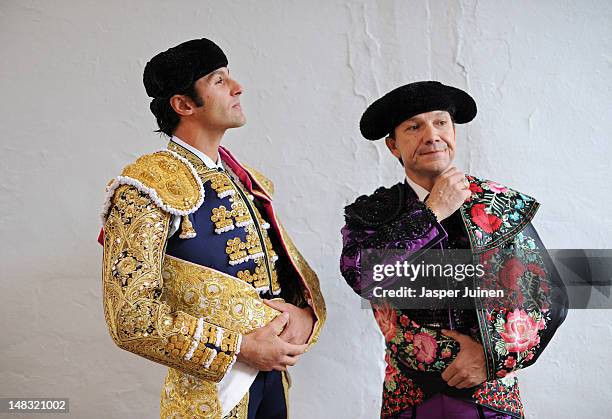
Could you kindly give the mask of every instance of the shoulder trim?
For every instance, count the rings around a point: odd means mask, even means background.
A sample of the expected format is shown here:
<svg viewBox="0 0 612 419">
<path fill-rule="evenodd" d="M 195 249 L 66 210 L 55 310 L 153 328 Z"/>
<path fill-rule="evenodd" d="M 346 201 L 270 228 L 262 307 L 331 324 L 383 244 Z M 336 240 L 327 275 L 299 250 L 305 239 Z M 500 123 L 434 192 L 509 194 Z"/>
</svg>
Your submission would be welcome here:
<svg viewBox="0 0 612 419">
<path fill-rule="evenodd" d="M 348 225 L 364 228 L 380 226 L 393 220 L 399 216 L 406 203 L 405 189 L 403 183 L 399 183 L 389 188 L 383 187 L 378 188 L 373 194 L 360 196 L 351 204 L 345 207 L 345 220 Z"/>
<path fill-rule="evenodd" d="M 470 199 L 463 204 L 460 209 L 468 234 L 472 249 L 476 252 L 483 252 L 491 249 L 511 239 L 523 230 L 528 223 L 532 220 L 540 205 L 534 198 L 495 182 L 467 175 L 472 193 Z"/>
<path fill-rule="evenodd" d="M 141 156 L 133 163 L 124 168 L 121 175 L 111 180 L 106 189 L 106 196 L 101 214 L 102 223 L 104 223 L 111 205 L 111 201 L 115 191 L 120 185 L 129 185 L 133 186 L 143 193 L 147 194 L 160 209 L 173 215 L 182 216 L 195 212 L 204 203 L 204 189 L 201 180 L 193 166 L 183 157 L 171 150 L 164 149 L 154 153 Z"/>
</svg>

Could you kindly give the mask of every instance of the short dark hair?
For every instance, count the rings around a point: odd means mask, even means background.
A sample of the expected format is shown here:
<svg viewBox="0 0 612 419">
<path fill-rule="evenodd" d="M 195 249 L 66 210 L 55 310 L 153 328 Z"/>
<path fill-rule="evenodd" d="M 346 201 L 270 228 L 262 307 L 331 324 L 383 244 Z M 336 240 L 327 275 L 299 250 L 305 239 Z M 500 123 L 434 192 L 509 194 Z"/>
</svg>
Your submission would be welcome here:
<svg viewBox="0 0 612 419">
<path fill-rule="evenodd" d="M 152 100 L 150 104 L 150 109 L 156 118 L 159 129 L 154 132 L 161 132 L 170 137 L 173 135 L 180 121 L 180 116 L 175 112 L 170 103 L 170 98 L 163 98 L 157 97 Z M 193 100 L 196 106 L 200 107 L 204 105 L 204 101 L 196 91 L 194 82 L 184 91 L 176 94 L 181 94 L 186 96 Z"/>
</svg>

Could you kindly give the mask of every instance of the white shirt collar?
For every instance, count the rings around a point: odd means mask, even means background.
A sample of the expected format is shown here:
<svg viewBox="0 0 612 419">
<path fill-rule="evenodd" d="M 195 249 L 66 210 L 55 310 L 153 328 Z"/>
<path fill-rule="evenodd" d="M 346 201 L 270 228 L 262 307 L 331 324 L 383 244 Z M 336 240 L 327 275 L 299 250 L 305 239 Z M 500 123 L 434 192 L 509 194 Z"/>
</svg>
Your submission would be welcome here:
<svg viewBox="0 0 612 419">
<path fill-rule="evenodd" d="M 208 156 L 199 150 L 183 141 L 176 136 L 172 136 L 171 140 L 194 154 L 201 159 L 204 164 L 209 168 L 214 169 L 220 169 L 224 170 L 223 164 L 219 155 L 217 157 L 217 164 Z"/>
<path fill-rule="evenodd" d="M 419 185 L 407 176 L 406 175 L 406 180 L 410 187 L 414 190 L 418 197 L 419 201 L 424 201 L 424 200 L 430 192 L 421 186 Z"/>
</svg>

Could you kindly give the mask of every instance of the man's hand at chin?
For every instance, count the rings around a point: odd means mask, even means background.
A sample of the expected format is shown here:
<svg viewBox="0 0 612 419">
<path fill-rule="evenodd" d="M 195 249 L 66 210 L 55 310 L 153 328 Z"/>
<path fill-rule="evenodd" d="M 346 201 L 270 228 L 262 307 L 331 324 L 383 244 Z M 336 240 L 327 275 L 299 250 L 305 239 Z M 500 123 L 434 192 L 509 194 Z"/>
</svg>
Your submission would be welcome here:
<svg viewBox="0 0 612 419">
<path fill-rule="evenodd" d="M 289 319 L 285 328 L 279 337 L 286 342 L 299 345 L 306 343 L 311 335 L 315 320 L 315 316 L 312 307 L 300 308 L 292 304 L 279 301 L 268 300 L 264 300 L 265 304 L 273 308 L 289 315 Z"/>
</svg>

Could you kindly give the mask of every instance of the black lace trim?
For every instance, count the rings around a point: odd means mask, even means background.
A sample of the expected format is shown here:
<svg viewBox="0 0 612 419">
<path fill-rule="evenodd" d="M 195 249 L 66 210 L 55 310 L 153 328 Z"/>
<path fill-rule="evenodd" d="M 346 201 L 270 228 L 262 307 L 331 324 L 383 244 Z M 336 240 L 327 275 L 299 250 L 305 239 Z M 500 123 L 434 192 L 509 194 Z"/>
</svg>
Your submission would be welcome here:
<svg viewBox="0 0 612 419">
<path fill-rule="evenodd" d="M 390 188 L 380 187 L 371 195 L 364 195 L 357 198 L 355 202 L 345 207 L 345 219 L 349 228 L 366 228 L 375 227 L 388 222 L 396 218 L 401 212 L 405 205 L 405 189 L 403 183 L 398 183 Z"/>
<path fill-rule="evenodd" d="M 417 199 L 406 201 L 406 185 L 401 182 L 389 188 L 381 187 L 369 196 L 361 196 L 352 204 L 345 207 L 345 217 L 348 228 L 353 231 L 373 230 L 373 233 L 367 234 L 365 240 L 359 244 L 359 248 L 396 248 L 401 249 L 406 247 L 406 242 L 424 237 L 434 225 L 438 224 L 435 214 L 422 202 Z M 351 249 L 345 249 L 345 253 L 350 256 Z"/>
<path fill-rule="evenodd" d="M 415 203 L 411 209 L 400 215 L 395 219 L 382 225 L 375 229 L 375 233 L 370 236 L 362 245 L 363 248 L 375 248 L 379 249 L 388 248 L 403 249 L 414 240 L 424 237 L 429 232 L 432 227 L 434 218 L 433 219 L 425 212 L 417 208 L 420 203 Z"/>
</svg>

